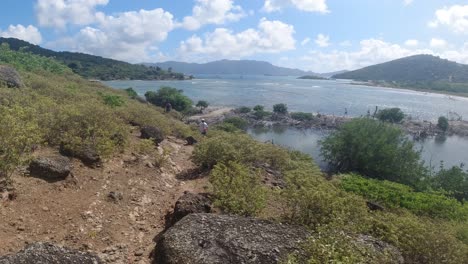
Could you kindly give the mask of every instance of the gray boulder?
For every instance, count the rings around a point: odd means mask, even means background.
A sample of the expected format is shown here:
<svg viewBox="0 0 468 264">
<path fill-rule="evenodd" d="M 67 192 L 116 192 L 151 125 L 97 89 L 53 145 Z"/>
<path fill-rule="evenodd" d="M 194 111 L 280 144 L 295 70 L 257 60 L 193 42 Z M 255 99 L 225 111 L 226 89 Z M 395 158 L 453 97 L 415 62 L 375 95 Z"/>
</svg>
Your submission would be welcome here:
<svg viewBox="0 0 468 264">
<path fill-rule="evenodd" d="M 40 157 L 35 159 L 30 162 L 29 166 L 30 176 L 41 178 L 47 180 L 62 180 L 66 178 L 70 174 L 71 166 L 71 161 L 67 158 L 62 156 L 58 156 Z"/>
<path fill-rule="evenodd" d="M 35 243 L 29 245 L 23 250 L 13 255 L 0 256 L 0 264 L 97 264 L 104 263 L 96 256 L 89 253 L 76 251 L 61 247 L 48 243 Z"/>
<path fill-rule="evenodd" d="M 90 167 L 98 167 L 102 165 L 102 161 L 101 158 L 94 147 L 90 146 L 85 146 L 80 150 L 74 150 L 68 147 L 64 144 L 61 144 L 60 149 L 60 154 L 70 157 L 74 157 L 80 160 L 86 165 Z"/>
<path fill-rule="evenodd" d="M 304 228 L 297 226 L 290 226 L 259 219 L 225 215 L 205 214 L 189 214 L 161 235 L 156 247 L 154 263 L 169 264 L 183 263 L 188 264 L 225 264 L 232 263 L 238 264 L 249 263 L 266 264 L 279 263 L 290 253 L 300 253 L 300 243 L 306 240 L 309 234 Z"/>
<path fill-rule="evenodd" d="M 161 143 L 164 139 L 164 135 L 162 131 L 160 129 L 153 126 L 145 126 L 140 129 L 141 134 L 141 138 L 144 139 L 151 139 L 157 144 Z"/>
<path fill-rule="evenodd" d="M 212 208 L 212 202 L 209 198 L 207 194 L 197 194 L 185 192 L 177 201 L 175 205 L 174 210 L 172 214 L 171 223 L 168 225 L 171 226 L 182 219 L 184 217 L 190 214 L 197 213 L 210 213 Z"/>
<path fill-rule="evenodd" d="M 399 249 L 387 243 L 368 235 L 359 235 L 355 242 L 356 244 L 366 248 L 369 250 L 369 253 L 377 258 L 386 259 L 388 263 L 401 264 L 405 263 L 403 256 Z"/>
<path fill-rule="evenodd" d="M 0 85 L 3 84 L 10 88 L 19 88 L 23 86 L 20 75 L 19 74 L 14 68 L 8 66 L 0 65 Z"/>
</svg>

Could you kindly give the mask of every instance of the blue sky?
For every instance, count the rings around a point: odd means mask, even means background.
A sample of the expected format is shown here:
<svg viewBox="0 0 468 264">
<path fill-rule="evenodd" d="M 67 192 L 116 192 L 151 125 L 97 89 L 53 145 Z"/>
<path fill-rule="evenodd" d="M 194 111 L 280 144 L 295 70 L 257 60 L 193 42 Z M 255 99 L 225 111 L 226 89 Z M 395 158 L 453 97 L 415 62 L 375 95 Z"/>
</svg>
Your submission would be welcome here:
<svg viewBox="0 0 468 264">
<path fill-rule="evenodd" d="M 432 54 L 462 63 L 468 63 L 468 1 L 454 0 L 176 0 L 134 0 L 130 1 L 116 0 L 3 0 L 0 10 L 0 36 L 15 37 L 55 50 L 78 51 L 131 62 L 152 62 L 172 60 L 195 62 L 205 62 L 220 59 L 252 59 L 269 61 L 277 65 L 324 72 L 346 69 L 350 70 L 411 55 L 423 53 Z"/>
</svg>

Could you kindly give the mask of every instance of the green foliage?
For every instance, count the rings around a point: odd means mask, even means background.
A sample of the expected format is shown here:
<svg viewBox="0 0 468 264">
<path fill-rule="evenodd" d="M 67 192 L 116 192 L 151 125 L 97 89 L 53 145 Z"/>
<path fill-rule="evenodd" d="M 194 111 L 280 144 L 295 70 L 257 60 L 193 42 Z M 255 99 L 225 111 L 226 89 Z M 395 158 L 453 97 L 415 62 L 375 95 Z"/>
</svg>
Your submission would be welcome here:
<svg viewBox="0 0 468 264">
<path fill-rule="evenodd" d="M 258 111 L 254 111 L 254 115 L 255 119 L 260 120 L 261 120 L 269 116 L 271 116 L 272 113 L 267 111 L 260 110 Z"/>
<path fill-rule="evenodd" d="M 400 123 L 403 119 L 405 115 L 404 114 L 401 110 L 400 108 L 386 108 L 388 109 L 379 110 L 377 113 L 376 117 L 380 120 L 385 122 L 396 123 Z"/>
<path fill-rule="evenodd" d="M 162 153 L 159 152 L 156 147 L 153 140 L 151 139 L 143 139 L 138 142 L 138 143 L 135 148 L 135 152 L 141 155 L 148 157 L 150 162 L 159 168 L 163 167 L 167 163 L 169 156 L 169 152 L 166 148 L 162 148 Z"/>
<path fill-rule="evenodd" d="M 124 105 L 125 103 L 121 96 L 117 95 L 104 95 L 102 96 L 105 104 L 113 108 L 115 107 L 119 107 Z"/>
<path fill-rule="evenodd" d="M 231 124 L 235 127 L 240 130 L 246 130 L 248 127 L 248 122 L 244 119 L 240 117 L 229 117 L 231 118 L 227 118 L 222 122 Z"/>
<path fill-rule="evenodd" d="M 245 114 L 246 113 L 250 113 L 252 109 L 249 107 L 244 106 L 240 107 L 235 110 L 237 113 L 241 113 Z"/>
<path fill-rule="evenodd" d="M 434 189 L 446 191 L 448 195 L 455 197 L 459 201 L 468 201 L 468 172 L 463 170 L 463 166 L 454 166 L 449 169 L 444 168 L 442 163 L 439 171 L 434 177 L 430 179 L 431 185 Z"/>
<path fill-rule="evenodd" d="M 309 121 L 313 120 L 313 116 L 312 113 L 298 112 L 292 112 L 294 113 L 290 113 L 291 118 L 296 119 L 294 120 L 305 121 Z"/>
<path fill-rule="evenodd" d="M 255 105 L 257 106 L 254 106 L 253 110 L 256 111 L 261 111 L 259 112 L 264 111 L 264 106 L 260 105 Z"/>
<path fill-rule="evenodd" d="M 449 124 L 448 119 L 446 117 L 442 116 L 441 115 L 438 119 L 438 123 L 437 125 L 441 130 L 446 131 L 448 130 Z"/>
<path fill-rule="evenodd" d="M 209 104 L 208 102 L 203 100 L 199 100 L 196 105 L 196 107 L 200 107 L 200 109 L 201 111 L 206 108 L 207 108 Z"/>
<path fill-rule="evenodd" d="M 246 166 L 236 162 L 229 162 L 225 164 L 221 163 L 215 166 L 210 175 L 210 181 L 213 187 L 213 192 L 216 198 L 214 204 L 226 212 L 236 214 L 247 216 L 253 216 L 258 215 L 261 210 L 265 207 L 266 195 L 265 189 L 261 186 L 260 179 L 260 173 L 257 171 L 252 171 Z"/>
<path fill-rule="evenodd" d="M 388 181 L 383 181 L 371 179 L 366 179 L 356 175 L 349 175 L 343 177 L 341 181 L 341 185 L 344 190 L 366 197 L 366 199 L 377 202 L 387 208 L 405 208 L 417 215 L 443 219 L 456 220 L 461 220 L 468 219 L 468 205 L 464 205 L 452 198 L 449 198 L 441 194 L 435 193 L 416 192 L 409 186 Z"/>
<path fill-rule="evenodd" d="M 273 105 L 273 112 L 279 114 L 287 114 L 288 110 L 286 104 L 280 103 L 281 104 L 277 104 Z"/>
<path fill-rule="evenodd" d="M 178 111 L 185 111 L 191 108 L 192 102 L 187 96 L 183 95 L 183 91 L 175 88 L 169 87 L 161 87 L 157 92 L 149 91 L 145 93 L 145 97 L 147 101 L 155 105 L 160 107 L 164 107 L 167 102 L 170 102 L 173 108 Z"/>
<path fill-rule="evenodd" d="M 136 99 L 138 96 L 137 92 L 131 87 L 124 89 L 129 97 L 133 99 Z"/>
<path fill-rule="evenodd" d="M 41 136 L 38 122 L 33 113 L 32 109 L 25 108 L 18 105 L 6 106 L 0 105 L 0 179 L 5 176 L 9 181 L 9 178 L 18 165 L 23 165 L 28 159 L 29 155 L 32 150 L 33 145 L 41 143 Z"/>
<path fill-rule="evenodd" d="M 321 154 L 326 162 L 328 162 L 332 170 L 339 172 L 356 172 L 371 178 L 384 179 L 414 186 L 418 184 L 420 180 L 425 174 L 425 169 L 420 160 L 420 152 L 415 151 L 413 143 L 405 137 L 404 133 L 398 128 L 394 126 L 370 119 L 362 118 L 355 119 L 343 125 L 340 130 L 332 134 L 322 141 Z"/>
<path fill-rule="evenodd" d="M 215 129 L 230 133 L 240 132 L 241 130 L 231 123 L 227 123 L 223 122 L 215 126 Z"/>
</svg>

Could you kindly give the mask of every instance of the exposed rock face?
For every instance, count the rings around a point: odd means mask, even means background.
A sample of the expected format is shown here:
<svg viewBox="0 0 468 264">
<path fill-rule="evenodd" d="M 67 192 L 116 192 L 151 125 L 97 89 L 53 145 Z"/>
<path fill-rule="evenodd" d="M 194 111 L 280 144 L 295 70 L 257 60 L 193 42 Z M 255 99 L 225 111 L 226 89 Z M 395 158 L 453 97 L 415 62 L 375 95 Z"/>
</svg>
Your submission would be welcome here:
<svg viewBox="0 0 468 264">
<path fill-rule="evenodd" d="M 66 178 L 70 173 L 71 167 L 71 163 L 69 159 L 65 157 L 59 156 L 51 156 L 49 157 L 40 157 L 35 159 L 30 163 L 29 168 L 30 174 L 31 176 L 41 178 L 47 180 L 62 180 Z"/>
<path fill-rule="evenodd" d="M 29 245 L 23 250 L 13 255 L 4 256 L 0 256 L 0 264 L 99 264 L 103 262 L 97 257 L 89 253 L 82 252 L 76 251 L 46 243 L 35 243 Z"/>
<path fill-rule="evenodd" d="M 14 68 L 8 66 L 0 65 L 0 84 L 2 83 L 6 84 L 7 87 L 14 88 L 19 88 L 23 86 L 20 75 L 18 73 Z"/>
<path fill-rule="evenodd" d="M 290 253 L 299 251 L 300 243 L 306 240 L 308 233 L 303 227 L 282 225 L 268 221 L 236 216 L 208 214 L 189 214 L 162 235 L 157 245 L 154 263 L 169 264 L 183 263 L 188 264 L 218 264 L 226 264 L 230 263 L 241 264 L 246 263 L 267 264 L 278 263 Z"/>
<path fill-rule="evenodd" d="M 382 256 L 382 257 L 386 256 L 389 262 L 387 263 L 396 263 L 401 264 L 405 263 L 404 259 L 400 251 L 395 247 L 387 243 L 370 236 L 365 235 L 361 235 L 357 238 L 356 243 L 361 245 L 371 250 L 371 252 L 377 256 Z"/>
<path fill-rule="evenodd" d="M 60 154 L 65 155 L 63 156 L 74 157 L 79 159 L 86 165 L 92 167 L 98 167 L 101 165 L 102 161 L 100 157 L 97 153 L 95 149 L 93 147 L 89 146 L 84 147 L 82 150 L 78 151 L 73 150 L 69 148 L 62 144 L 61 143 L 60 150 Z"/>
<path fill-rule="evenodd" d="M 157 144 L 161 143 L 164 139 L 164 135 L 162 131 L 158 128 L 151 126 L 145 126 L 141 128 L 141 138 L 144 139 L 153 139 L 153 141 Z"/>
<path fill-rule="evenodd" d="M 207 194 L 197 194 L 186 192 L 178 199 L 175 205 L 173 214 L 172 215 L 171 223 L 169 225 L 171 226 L 180 220 L 184 217 L 190 214 L 197 213 L 210 213 L 212 208 L 212 203 Z"/>
</svg>

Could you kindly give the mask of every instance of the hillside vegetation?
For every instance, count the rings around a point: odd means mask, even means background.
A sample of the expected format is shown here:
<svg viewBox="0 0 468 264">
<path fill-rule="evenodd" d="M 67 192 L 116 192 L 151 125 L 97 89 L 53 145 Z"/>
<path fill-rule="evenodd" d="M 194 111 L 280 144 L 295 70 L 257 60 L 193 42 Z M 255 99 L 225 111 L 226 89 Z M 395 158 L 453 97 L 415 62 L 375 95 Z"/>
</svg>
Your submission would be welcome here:
<svg viewBox="0 0 468 264">
<path fill-rule="evenodd" d="M 53 58 L 61 62 L 73 70 L 73 72 L 87 79 L 112 80 L 121 80 L 125 79 L 140 80 L 156 80 L 173 79 L 184 80 L 184 74 L 174 72 L 157 67 L 149 67 L 142 65 L 134 64 L 87 54 L 74 52 L 57 52 L 40 47 L 19 39 L 9 38 L 0 38 L 0 44 L 7 43 L 11 50 L 29 52 L 36 55 Z"/>
<path fill-rule="evenodd" d="M 367 67 L 357 70 L 335 75 L 332 78 L 343 79 L 350 79 L 360 81 L 372 81 L 380 85 L 385 85 L 397 87 L 403 87 L 442 91 L 461 93 L 468 93 L 468 65 L 461 64 L 429 55 L 417 55 L 395 60 L 388 62 Z"/>
</svg>

